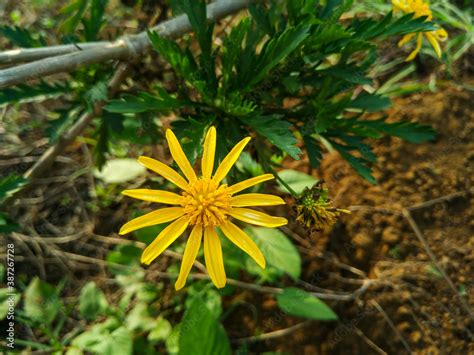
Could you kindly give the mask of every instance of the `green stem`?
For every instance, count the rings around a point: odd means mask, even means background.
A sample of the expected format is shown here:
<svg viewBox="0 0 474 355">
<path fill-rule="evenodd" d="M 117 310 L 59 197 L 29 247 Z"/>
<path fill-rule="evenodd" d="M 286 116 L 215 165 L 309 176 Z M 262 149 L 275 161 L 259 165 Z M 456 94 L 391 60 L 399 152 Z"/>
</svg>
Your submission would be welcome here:
<svg viewBox="0 0 474 355">
<path fill-rule="evenodd" d="M 264 161 L 262 159 L 262 163 L 261 163 L 265 170 L 267 170 L 271 172 L 275 177 L 287 190 L 292 196 L 296 198 L 300 196 L 283 180 L 273 168 Z"/>
</svg>

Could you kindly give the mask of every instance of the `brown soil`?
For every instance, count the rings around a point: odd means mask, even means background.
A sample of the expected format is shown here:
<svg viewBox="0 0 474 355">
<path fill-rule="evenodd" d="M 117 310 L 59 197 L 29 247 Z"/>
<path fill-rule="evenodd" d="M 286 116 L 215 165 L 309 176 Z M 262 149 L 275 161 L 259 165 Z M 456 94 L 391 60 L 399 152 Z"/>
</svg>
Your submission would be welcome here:
<svg viewBox="0 0 474 355">
<path fill-rule="evenodd" d="M 248 344 L 250 352 L 279 351 L 295 354 L 399 353 L 446 354 L 465 354 L 474 352 L 474 322 L 427 253 L 405 218 L 400 214 L 401 210 L 445 196 L 443 201 L 421 205 L 410 213 L 439 264 L 443 268 L 472 312 L 474 301 L 474 216 L 472 186 L 474 171 L 474 94 L 452 88 L 433 93 L 418 94 L 395 101 L 394 108 L 390 113 L 392 118 L 413 120 L 432 125 L 439 133 L 436 141 L 419 145 L 410 144 L 395 138 L 388 138 L 378 143 L 375 149 L 379 158 L 375 173 L 379 183 L 376 187 L 366 183 L 336 154 L 325 156 L 318 173 L 333 193 L 335 204 L 340 207 L 354 206 L 352 215 L 342 217 L 332 231 L 306 238 L 300 249 L 305 254 L 303 279 L 318 287 L 339 291 L 353 292 L 359 288 L 365 274 L 376 283 L 350 301 L 328 301 L 340 316 L 340 322 L 314 322 L 283 337 Z M 239 293 L 238 300 L 252 303 L 263 311 L 260 319 L 253 317 L 251 307 L 239 307 L 224 323 L 232 339 L 290 327 L 302 320 L 282 315 L 271 296 L 257 296 L 253 293 Z M 307 162 L 303 160 L 296 169 L 307 170 Z M 358 269 L 351 272 L 347 265 Z"/>
</svg>

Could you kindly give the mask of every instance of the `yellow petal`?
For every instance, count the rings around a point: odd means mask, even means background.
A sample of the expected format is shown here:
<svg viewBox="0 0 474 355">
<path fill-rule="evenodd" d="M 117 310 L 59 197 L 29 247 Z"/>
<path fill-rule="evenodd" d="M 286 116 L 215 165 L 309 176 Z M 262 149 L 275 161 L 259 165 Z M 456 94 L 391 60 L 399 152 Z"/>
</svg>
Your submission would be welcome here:
<svg viewBox="0 0 474 355">
<path fill-rule="evenodd" d="M 226 276 L 223 262 L 222 249 L 221 244 L 219 238 L 214 229 L 214 227 L 206 227 L 204 231 L 204 253 L 207 270 L 212 281 L 217 288 L 223 288 L 226 283 Z"/>
<path fill-rule="evenodd" d="M 393 10 L 394 12 L 399 11 L 404 11 L 403 6 L 402 8 L 402 4 L 400 4 L 400 1 L 394 0 L 392 0 L 392 4 Z"/>
<path fill-rule="evenodd" d="M 237 160 L 243 150 L 251 138 L 247 137 L 242 140 L 235 146 L 232 149 L 227 155 L 221 163 L 217 169 L 213 179 L 217 184 L 224 179 L 229 171 Z"/>
<path fill-rule="evenodd" d="M 141 164 L 157 173 L 163 177 L 179 187 L 184 190 L 188 187 L 188 184 L 184 178 L 179 174 L 171 168 L 161 162 L 151 158 L 143 156 L 139 156 L 138 160 Z"/>
<path fill-rule="evenodd" d="M 264 174 L 259 176 L 248 179 L 235 184 L 229 187 L 229 193 L 233 194 L 241 191 L 255 185 L 268 180 L 274 179 L 274 176 L 271 174 Z"/>
<path fill-rule="evenodd" d="M 186 177 L 190 182 L 195 181 L 197 177 L 180 144 L 174 133 L 169 129 L 167 129 L 166 134 L 166 139 L 167 139 L 171 154 L 174 160 Z"/>
<path fill-rule="evenodd" d="M 203 151 L 203 155 L 201 165 L 202 173 L 204 178 L 209 179 L 211 177 L 214 165 L 215 154 L 216 144 L 216 131 L 214 126 L 211 126 L 207 132 L 204 144 Z"/>
<path fill-rule="evenodd" d="M 187 278 L 200 248 L 203 231 L 201 225 L 195 225 L 190 235 L 186 245 L 181 265 L 179 276 L 175 284 L 175 289 L 179 290 L 184 287 Z"/>
<path fill-rule="evenodd" d="M 231 206 L 236 207 L 259 206 L 268 206 L 285 204 L 284 200 L 277 196 L 268 194 L 252 193 L 248 193 L 250 194 L 245 194 L 232 197 L 230 203 Z"/>
<path fill-rule="evenodd" d="M 442 52 L 441 53 L 441 48 L 438 42 L 438 41 L 433 34 L 434 33 L 428 32 L 424 34 L 432 46 L 438 58 L 441 58 Z"/>
<path fill-rule="evenodd" d="M 448 36 L 448 34 L 446 30 L 442 28 L 438 29 L 439 30 L 434 31 L 435 36 L 437 40 L 443 42 L 447 40 Z"/>
<path fill-rule="evenodd" d="M 416 33 L 408 33 L 410 34 L 406 34 L 398 43 L 398 47 L 401 47 L 410 41 L 415 37 Z"/>
<path fill-rule="evenodd" d="M 227 223 L 220 226 L 222 231 L 226 236 L 230 240 L 255 260 L 256 263 L 263 268 L 265 268 L 265 259 L 262 253 L 258 247 L 252 239 L 242 230 L 234 224 L 230 222 Z"/>
<path fill-rule="evenodd" d="M 141 257 L 141 263 L 148 265 L 157 257 L 172 243 L 184 232 L 187 227 L 189 223 L 187 216 L 183 216 L 166 227 L 144 251 Z"/>
<path fill-rule="evenodd" d="M 175 205 L 179 204 L 181 197 L 180 195 L 170 192 L 161 190 L 145 189 L 135 189 L 133 190 L 126 190 L 122 191 L 122 194 L 130 197 L 146 201 L 160 203 L 170 204 Z"/>
<path fill-rule="evenodd" d="M 274 217 L 261 212 L 245 208 L 231 208 L 229 215 L 244 222 L 249 223 L 260 226 L 269 227 L 277 227 L 282 226 L 287 224 L 289 222 L 285 218 L 281 217 Z"/>
<path fill-rule="evenodd" d="M 411 52 L 409 56 L 404 60 L 406 61 L 411 61 L 416 57 L 420 50 L 422 45 L 422 33 L 419 33 L 417 39 L 417 44 L 415 50 Z"/>
<path fill-rule="evenodd" d="M 183 216 L 184 212 L 183 208 L 179 207 L 171 207 L 167 208 L 164 208 L 151 212 L 139 217 L 132 220 L 123 225 L 120 230 L 118 234 L 122 235 L 144 227 L 165 223 L 176 219 Z"/>
</svg>

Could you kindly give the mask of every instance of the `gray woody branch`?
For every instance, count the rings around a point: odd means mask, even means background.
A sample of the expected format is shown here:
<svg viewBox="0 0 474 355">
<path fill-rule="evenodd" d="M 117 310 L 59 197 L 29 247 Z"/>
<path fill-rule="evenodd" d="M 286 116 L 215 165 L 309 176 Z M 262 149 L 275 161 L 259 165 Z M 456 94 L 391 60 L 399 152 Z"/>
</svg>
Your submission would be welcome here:
<svg viewBox="0 0 474 355">
<path fill-rule="evenodd" d="M 71 70 L 77 66 L 89 63 L 96 63 L 108 59 L 119 59 L 123 57 L 114 57 L 117 53 L 125 57 L 145 51 L 150 46 L 146 32 L 126 39 L 118 40 L 115 44 L 110 43 L 79 52 L 41 60 L 13 68 L 0 71 L 0 81 L 4 86 L 13 84 L 29 78 L 38 78 L 39 72 L 43 76 L 67 70 Z M 62 153 L 66 146 L 73 142 L 78 135 L 82 133 L 92 120 L 99 114 L 104 102 L 97 102 L 93 110 L 82 115 L 78 121 L 59 137 L 58 141 L 43 153 L 40 158 L 24 175 L 30 182 L 43 174 L 53 163 L 58 155 Z M 245 8 L 252 0 L 220 0 L 208 6 L 207 14 L 209 21 L 214 21 Z M 170 37 L 176 37 L 185 33 L 190 30 L 191 26 L 186 16 L 180 16 L 152 28 L 163 36 Z M 118 69 L 109 83 L 108 97 L 112 97 L 127 74 L 130 64 L 124 62 Z M 13 79 L 7 80 L 6 72 L 12 73 L 14 69 L 22 73 L 22 79 Z M 50 63 L 59 62 L 61 70 L 55 69 L 48 69 L 44 63 Z M 30 69 L 30 73 L 25 68 L 33 67 L 42 62 L 42 69 Z M 67 64 L 71 57 L 76 58 L 73 66 Z M 16 197 L 15 195 L 4 201 L 5 206 Z M 99 53 L 103 51 L 113 53 L 109 46 L 113 48 L 114 55 Z M 87 62 L 82 58 L 82 62 L 76 59 L 81 55 L 86 57 Z"/>
<path fill-rule="evenodd" d="M 138 57 L 151 47 L 146 31 L 136 35 L 125 36 L 114 42 L 94 42 L 76 45 L 65 45 L 36 49 L 20 49 L 7 51 L 0 54 L 0 63 L 22 62 L 39 59 L 33 62 L 6 69 L 0 71 L 0 88 L 15 85 L 33 79 L 38 79 L 53 74 L 71 71 L 81 66 L 112 60 L 129 60 Z M 208 21 L 213 21 L 247 7 L 251 0 L 220 0 L 207 6 L 207 15 Z M 162 36 L 170 38 L 178 37 L 191 30 L 191 25 L 186 15 L 181 15 L 162 23 L 150 30 L 156 31 Z"/>
</svg>

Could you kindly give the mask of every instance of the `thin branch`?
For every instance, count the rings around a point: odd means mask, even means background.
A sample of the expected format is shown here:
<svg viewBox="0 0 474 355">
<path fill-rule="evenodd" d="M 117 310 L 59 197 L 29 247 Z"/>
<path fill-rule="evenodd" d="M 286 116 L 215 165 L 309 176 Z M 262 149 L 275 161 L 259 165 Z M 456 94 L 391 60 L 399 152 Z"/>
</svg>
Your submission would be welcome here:
<svg viewBox="0 0 474 355">
<path fill-rule="evenodd" d="M 473 314 L 469 305 L 465 299 L 461 296 L 456 287 L 441 264 L 438 261 L 420 230 L 418 226 L 411 215 L 410 211 L 406 209 L 403 209 L 402 212 L 419 241 L 422 245 L 426 253 L 443 277 L 448 285 L 452 290 L 460 302 L 462 307 L 470 317 L 472 319 L 474 319 L 474 314 Z"/>
<path fill-rule="evenodd" d="M 376 352 L 381 355 L 387 355 L 387 353 L 376 344 L 363 333 L 359 328 L 355 327 L 354 328 L 355 333 L 361 337 L 366 343 L 368 345 Z"/>
<path fill-rule="evenodd" d="M 75 44 L 66 44 L 46 47 L 34 48 L 20 48 L 8 50 L 0 53 L 0 64 L 12 64 L 29 62 L 51 57 L 58 56 L 71 53 L 105 46 L 111 44 L 111 42 L 105 41 L 100 41 L 98 42 L 91 42 Z"/>
<path fill-rule="evenodd" d="M 474 188 L 471 188 L 471 189 L 463 191 L 456 192 L 437 198 L 421 203 L 413 205 L 407 208 L 407 210 L 411 212 L 415 210 L 425 208 L 433 205 L 439 203 L 452 200 L 466 195 L 474 193 Z"/>
<path fill-rule="evenodd" d="M 311 321 L 305 321 L 284 329 L 282 329 L 258 335 L 242 338 L 232 339 L 231 342 L 236 344 L 249 343 L 253 343 L 277 338 L 285 336 L 290 334 L 299 329 L 301 329 L 311 324 Z"/>
<path fill-rule="evenodd" d="M 56 158 L 65 148 L 67 146 L 74 141 L 77 136 L 82 133 L 92 120 L 97 116 L 101 109 L 104 102 L 97 102 L 93 111 L 83 114 L 75 124 L 59 137 L 57 143 L 49 148 L 41 157 L 24 175 L 25 179 L 32 180 L 42 175 L 52 164 Z M 109 97 L 112 97 L 117 89 L 128 73 L 130 67 L 128 63 L 120 65 L 120 66 L 112 78 L 109 84 Z"/>
<path fill-rule="evenodd" d="M 408 352 L 410 354 L 412 354 L 412 351 L 406 340 L 404 338 L 400 331 L 398 330 L 393 322 L 377 301 L 373 300 L 371 302 L 374 307 L 380 312 L 387 323 L 388 323 L 390 327 L 395 333 L 404 347 Z"/>
<path fill-rule="evenodd" d="M 358 289 L 351 293 L 335 293 L 309 292 L 313 296 L 323 299 L 339 301 L 350 301 L 356 299 L 364 293 L 369 287 L 378 281 L 366 279 Z M 57 249 L 52 252 L 56 254 L 62 254 L 75 261 L 104 266 L 114 266 L 126 269 L 130 269 L 130 266 L 119 264 L 96 258 L 64 251 Z M 227 284 L 261 293 L 276 294 L 282 293 L 285 289 L 276 287 L 258 285 L 258 284 L 244 282 L 236 279 L 227 278 Z M 148 272 L 162 278 L 173 279 L 177 278 L 178 274 L 152 270 L 148 270 Z M 189 279 L 210 280 L 209 275 L 205 273 L 194 273 L 189 275 Z M 162 253 L 176 259 L 180 259 L 183 257 L 178 253 L 166 251 Z M 206 268 L 199 262 L 195 261 L 194 265 L 201 270 Z"/>
<path fill-rule="evenodd" d="M 42 59 L 29 63 L 6 69 L 0 71 L 0 88 L 22 83 L 28 80 L 41 78 L 46 76 L 63 72 L 69 72 L 81 66 L 112 60 L 129 60 L 139 57 L 150 48 L 150 43 L 146 31 L 136 35 L 125 36 L 113 42 L 90 43 L 87 50 L 80 50 L 76 48 L 74 52 Z M 221 0 L 207 6 L 207 18 L 211 22 L 240 10 L 248 6 L 251 0 Z M 178 37 L 191 30 L 191 25 L 186 15 L 181 15 L 160 24 L 150 30 L 158 32 L 161 36 L 171 38 Z M 23 50 L 18 50 L 17 56 L 32 56 Z M 13 62 L 14 53 L 10 50 L 7 57 Z M 73 50 L 69 46 L 66 50 L 63 46 L 60 51 Z M 84 44 L 79 44 L 79 47 L 84 46 Z"/>
</svg>

